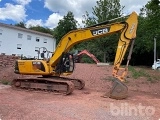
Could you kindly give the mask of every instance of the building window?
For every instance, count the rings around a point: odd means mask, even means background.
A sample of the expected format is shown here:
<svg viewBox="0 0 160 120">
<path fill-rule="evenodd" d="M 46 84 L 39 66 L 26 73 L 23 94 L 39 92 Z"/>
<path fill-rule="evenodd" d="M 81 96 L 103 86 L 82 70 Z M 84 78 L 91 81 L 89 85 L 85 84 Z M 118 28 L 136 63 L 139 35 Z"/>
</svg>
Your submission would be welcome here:
<svg viewBox="0 0 160 120">
<path fill-rule="evenodd" d="M 1 46 L 2 42 L 1 40 L 0 42 L 0 46 Z"/>
<path fill-rule="evenodd" d="M 31 40 L 31 36 L 29 35 L 27 35 L 27 40 Z"/>
<path fill-rule="evenodd" d="M 47 39 L 43 39 L 45 40 L 42 42 L 47 43 Z"/>
<path fill-rule="evenodd" d="M 39 42 L 40 40 L 40 38 L 38 37 L 36 37 L 36 41 Z"/>
<path fill-rule="evenodd" d="M 17 49 L 21 49 L 22 45 L 23 44 L 17 44 Z"/>
<path fill-rule="evenodd" d="M 39 52 L 37 51 L 39 51 L 39 47 L 35 47 L 35 51 Z"/>
<path fill-rule="evenodd" d="M 23 34 L 19 33 L 18 34 L 18 38 L 22 38 L 23 36 Z"/>
</svg>

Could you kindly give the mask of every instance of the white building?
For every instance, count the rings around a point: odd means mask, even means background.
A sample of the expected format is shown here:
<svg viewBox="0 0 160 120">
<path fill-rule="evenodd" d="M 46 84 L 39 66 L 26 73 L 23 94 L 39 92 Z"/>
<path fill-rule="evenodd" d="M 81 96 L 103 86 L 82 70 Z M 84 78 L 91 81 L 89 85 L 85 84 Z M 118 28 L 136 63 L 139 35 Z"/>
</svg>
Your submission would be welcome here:
<svg viewBox="0 0 160 120">
<path fill-rule="evenodd" d="M 13 25 L 9 25 L 1 23 L 0 24 L 0 52 L 1 54 L 10 55 L 14 54 L 18 56 L 23 56 L 31 58 L 32 57 L 36 57 L 37 59 L 38 54 L 37 50 L 41 50 L 42 49 L 38 49 L 43 47 L 47 48 L 47 50 L 52 52 L 55 51 L 56 41 L 53 37 L 52 35 L 35 31 L 29 29 L 18 27 Z"/>
</svg>

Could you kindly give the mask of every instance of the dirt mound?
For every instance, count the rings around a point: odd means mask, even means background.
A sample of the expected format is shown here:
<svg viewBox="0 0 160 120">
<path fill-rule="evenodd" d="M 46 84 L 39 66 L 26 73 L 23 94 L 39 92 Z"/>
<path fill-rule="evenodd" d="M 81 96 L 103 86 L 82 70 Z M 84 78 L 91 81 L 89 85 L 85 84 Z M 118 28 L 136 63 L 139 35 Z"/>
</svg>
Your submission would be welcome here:
<svg viewBox="0 0 160 120">
<path fill-rule="evenodd" d="M 10 67 L 0 67 L 0 80 L 7 81 L 11 81 L 15 78 L 17 78 L 21 76 L 22 75 L 18 75 L 14 73 L 14 67 L 8 66 Z"/>
</svg>

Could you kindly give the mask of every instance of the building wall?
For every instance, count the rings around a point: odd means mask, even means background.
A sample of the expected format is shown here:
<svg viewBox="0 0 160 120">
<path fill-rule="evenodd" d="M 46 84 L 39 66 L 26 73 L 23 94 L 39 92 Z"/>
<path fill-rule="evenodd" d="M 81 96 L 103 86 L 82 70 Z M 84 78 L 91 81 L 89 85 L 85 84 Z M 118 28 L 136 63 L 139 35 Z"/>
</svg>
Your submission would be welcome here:
<svg viewBox="0 0 160 120">
<path fill-rule="evenodd" d="M 18 56 L 22 55 L 28 57 L 33 57 L 38 56 L 37 52 L 34 50 L 38 50 L 38 48 L 43 47 L 47 48 L 47 50 L 52 52 L 55 51 L 56 41 L 56 40 L 49 36 L 45 35 L 37 34 L 33 32 L 29 32 L 24 30 L 15 29 L 2 26 L 0 26 L 0 53 L 6 53 L 4 54 L 9 55 L 16 54 L 14 55 Z M 31 39 L 29 40 L 28 41 L 27 37 L 31 36 Z M 41 48 L 40 50 L 42 50 Z"/>
</svg>

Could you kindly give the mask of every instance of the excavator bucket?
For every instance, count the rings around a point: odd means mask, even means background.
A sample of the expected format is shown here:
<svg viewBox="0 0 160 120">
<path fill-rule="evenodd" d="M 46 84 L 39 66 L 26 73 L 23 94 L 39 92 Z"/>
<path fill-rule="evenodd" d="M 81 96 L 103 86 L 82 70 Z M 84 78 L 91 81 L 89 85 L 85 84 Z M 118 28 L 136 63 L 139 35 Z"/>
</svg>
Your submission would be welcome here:
<svg viewBox="0 0 160 120">
<path fill-rule="evenodd" d="M 118 100 L 127 98 L 128 94 L 128 87 L 123 83 L 119 80 L 115 78 L 113 82 L 113 84 L 109 94 L 109 97 L 113 99 L 117 99 Z"/>
</svg>

